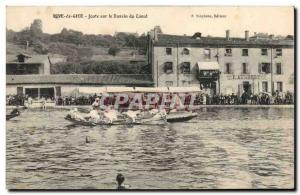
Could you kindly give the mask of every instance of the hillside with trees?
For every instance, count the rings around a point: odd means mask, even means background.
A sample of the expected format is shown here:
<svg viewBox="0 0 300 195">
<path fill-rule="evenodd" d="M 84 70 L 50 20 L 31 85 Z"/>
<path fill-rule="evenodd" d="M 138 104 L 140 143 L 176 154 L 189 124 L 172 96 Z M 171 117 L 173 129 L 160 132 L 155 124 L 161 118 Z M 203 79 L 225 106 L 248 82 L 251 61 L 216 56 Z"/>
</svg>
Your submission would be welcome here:
<svg viewBox="0 0 300 195">
<path fill-rule="evenodd" d="M 147 38 L 146 34 L 138 35 L 134 33 L 119 32 L 114 35 L 90 34 L 85 34 L 79 31 L 63 28 L 60 33 L 54 34 L 48 34 L 43 32 L 43 25 L 41 19 L 35 19 L 30 26 L 18 32 L 7 29 L 6 31 L 7 49 L 7 54 L 16 54 L 20 52 L 24 52 L 29 54 L 59 54 L 67 59 L 63 62 L 52 64 L 51 71 L 54 74 L 68 74 L 73 73 L 96 74 L 114 73 L 119 74 L 124 74 L 128 73 L 139 74 L 150 73 L 151 68 L 147 63 L 146 57 L 147 47 Z M 105 67 L 109 65 L 109 69 Z"/>
</svg>

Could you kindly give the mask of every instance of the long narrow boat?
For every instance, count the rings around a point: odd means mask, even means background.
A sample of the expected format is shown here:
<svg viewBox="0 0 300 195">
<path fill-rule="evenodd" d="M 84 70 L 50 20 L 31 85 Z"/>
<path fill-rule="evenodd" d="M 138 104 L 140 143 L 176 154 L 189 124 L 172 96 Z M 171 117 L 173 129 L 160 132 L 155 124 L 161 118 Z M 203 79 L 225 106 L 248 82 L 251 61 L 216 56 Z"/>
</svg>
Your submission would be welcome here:
<svg viewBox="0 0 300 195">
<path fill-rule="evenodd" d="M 18 111 L 16 112 L 11 112 L 11 113 L 6 115 L 6 120 L 9 120 L 16 117 L 20 115 L 20 112 Z"/>
<path fill-rule="evenodd" d="M 119 119 L 112 122 L 114 123 L 108 123 L 105 121 L 101 121 L 96 123 L 91 121 L 78 120 L 73 118 L 69 115 L 66 116 L 65 119 L 71 122 L 76 125 L 87 126 L 107 125 L 163 125 L 167 123 L 168 121 L 169 123 L 176 122 L 182 122 L 187 121 L 197 116 L 197 113 L 187 112 L 183 111 L 185 112 L 180 112 L 170 113 L 164 118 L 155 118 L 157 119 L 151 118 L 144 118 L 138 119 L 134 122 L 131 122 L 125 119 Z"/>
<path fill-rule="evenodd" d="M 171 113 L 166 116 L 167 123 L 168 122 L 182 122 L 190 120 L 196 117 L 197 117 L 198 114 L 197 113 L 189 112 L 174 112 L 176 113 Z"/>
<path fill-rule="evenodd" d="M 142 120 L 138 120 L 134 122 L 130 122 L 126 120 L 121 119 L 113 121 L 113 123 L 108 123 L 105 121 L 101 121 L 96 123 L 91 121 L 75 120 L 77 119 L 71 118 L 68 114 L 64 119 L 69 121 L 76 125 L 87 126 L 107 125 L 161 125 L 166 124 L 166 121 L 164 120 L 148 120 L 146 119 Z"/>
</svg>

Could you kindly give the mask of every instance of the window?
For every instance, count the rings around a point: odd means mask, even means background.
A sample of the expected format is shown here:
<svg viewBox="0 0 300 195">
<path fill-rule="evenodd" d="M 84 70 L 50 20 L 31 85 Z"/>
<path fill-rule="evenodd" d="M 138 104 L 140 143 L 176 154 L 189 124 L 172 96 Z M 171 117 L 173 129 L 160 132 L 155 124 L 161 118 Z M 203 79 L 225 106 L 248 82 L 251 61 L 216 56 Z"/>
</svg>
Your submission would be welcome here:
<svg viewBox="0 0 300 195">
<path fill-rule="evenodd" d="M 183 62 L 181 65 L 181 73 L 184 73 L 189 74 L 190 72 L 190 62 Z"/>
<path fill-rule="evenodd" d="M 225 66 L 225 74 L 232 74 L 232 64 L 230 63 L 226 63 Z"/>
<path fill-rule="evenodd" d="M 283 83 L 281 82 L 277 82 L 277 89 L 279 92 L 283 92 Z"/>
<path fill-rule="evenodd" d="M 200 70 L 199 75 L 199 77 L 216 78 L 219 76 L 219 70 Z"/>
<path fill-rule="evenodd" d="M 173 81 L 166 81 L 166 86 L 168 87 L 173 86 Z"/>
<path fill-rule="evenodd" d="M 165 62 L 164 67 L 164 72 L 168 74 L 173 72 L 173 63 L 171 62 Z"/>
<path fill-rule="evenodd" d="M 172 48 L 166 48 L 166 54 L 168 55 L 172 55 Z"/>
<path fill-rule="evenodd" d="M 25 58 L 27 58 L 23 55 L 21 54 L 17 56 L 18 58 L 18 62 L 24 63 L 25 62 Z"/>
<path fill-rule="evenodd" d="M 27 96 L 33 98 L 38 98 L 38 88 L 26 88 L 25 91 L 25 95 L 29 95 Z"/>
<path fill-rule="evenodd" d="M 182 54 L 185 55 L 189 55 L 190 51 L 190 49 L 186 48 L 184 48 Z"/>
<path fill-rule="evenodd" d="M 248 49 L 242 49 L 242 56 L 248 56 Z"/>
<path fill-rule="evenodd" d="M 54 88 L 40 88 L 40 97 L 43 97 L 47 99 L 48 98 L 54 98 Z"/>
<path fill-rule="evenodd" d="M 267 81 L 263 81 L 262 84 L 262 91 L 264 92 L 268 92 L 268 82 Z"/>
<path fill-rule="evenodd" d="M 189 86 L 191 83 L 191 81 L 184 80 L 180 81 L 182 82 L 182 86 Z"/>
<path fill-rule="evenodd" d="M 211 51 L 208 47 L 207 49 L 204 49 L 204 55 L 205 57 L 210 59 L 211 57 Z"/>
<path fill-rule="evenodd" d="M 23 87 L 17 87 L 17 95 L 24 95 L 23 92 Z"/>
<path fill-rule="evenodd" d="M 248 65 L 247 63 L 242 63 L 242 74 L 249 74 Z"/>
<path fill-rule="evenodd" d="M 270 67 L 271 69 L 270 63 L 263 63 L 259 64 L 259 73 L 267 73 L 265 74 L 270 73 L 270 69 L 271 71 Z"/>
<path fill-rule="evenodd" d="M 266 49 L 261 49 L 261 55 L 267 56 L 268 54 L 268 50 Z"/>
<path fill-rule="evenodd" d="M 282 70 L 281 63 L 276 63 L 276 74 L 282 74 Z"/>
<path fill-rule="evenodd" d="M 225 56 L 232 56 L 232 49 L 230 48 L 226 48 L 225 51 Z"/>
<path fill-rule="evenodd" d="M 61 86 L 56 86 L 55 88 L 56 96 L 61 96 Z"/>
<path fill-rule="evenodd" d="M 276 49 L 276 56 L 282 56 L 282 49 Z"/>
<path fill-rule="evenodd" d="M 7 63 L 6 66 L 6 74 L 11 75 L 18 75 L 35 74 L 39 74 L 39 70 L 40 64 L 21 64 L 11 63 Z"/>
</svg>

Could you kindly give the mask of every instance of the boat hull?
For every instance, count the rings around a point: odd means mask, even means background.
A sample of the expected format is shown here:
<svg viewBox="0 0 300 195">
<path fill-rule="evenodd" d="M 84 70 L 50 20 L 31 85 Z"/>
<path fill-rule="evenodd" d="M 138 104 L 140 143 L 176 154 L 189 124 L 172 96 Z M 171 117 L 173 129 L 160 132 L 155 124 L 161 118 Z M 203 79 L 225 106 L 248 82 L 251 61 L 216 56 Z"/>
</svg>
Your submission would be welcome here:
<svg viewBox="0 0 300 195">
<path fill-rule="evenodd" d="M 6 120 L 9 120 L 16 117 L 20 115 L 21 114 L 9 114 L 7 115 L 6 116 Z"/>
<path fill-rule="evenodd" d="M 167 122 L 173 123 L 174 122 L 184 122 L 192 119 L 196 117 L 197 117 L 197 113 L 190 113 L 192 112 L 184 113 L 179 112 L 177 113 L 172 113 L 168 115 L 167 116 L 166 118 Z"/>
<path fill-rule="evenodd" d="M 77 120 L 68 115 L 64 118 L 76 125 L 87 126 L 107 125 L 163 125 L 169 122 L 169 123 L 178 122 L 184 122 L 196 117 L 198 113 L 186 112 L 177 112 L 175 113 L 171 113 L 166 116 L 167 117 L 155 118 L 144 118 L 138 119 L 134 122 L 124 119 L 120 119 L 116 120 L 111 123 L 107 123 L 106 121 L 94 122 L 91 121 Z"/>
<path fill-rule="evenodd" d="M 119 120 L 112 122 L 114 123 L 109 123 L 102 121 L 98 123 L 96 123 L 88 121 L 81 121 L 71 118 L 67 116 L 66 118 L 65 116 L 65 120 L 67 120 L 71 122 L 76 125 L 86 126 L 90 126 L 107 125 L 141 125 L 162 125 L 166 123 L 166 121 L 162 120 L 155 120 L 151 121 L 147 120 L 148 121 L 142 121 L 130 122 L 123 120 Z"/>
</svg>

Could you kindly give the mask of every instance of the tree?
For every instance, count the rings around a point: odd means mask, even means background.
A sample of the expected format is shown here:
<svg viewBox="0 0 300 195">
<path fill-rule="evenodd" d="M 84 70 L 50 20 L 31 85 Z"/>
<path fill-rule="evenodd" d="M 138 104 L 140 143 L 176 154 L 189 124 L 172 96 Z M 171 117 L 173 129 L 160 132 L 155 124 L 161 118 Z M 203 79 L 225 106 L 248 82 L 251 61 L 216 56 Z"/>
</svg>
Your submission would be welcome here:
<svg viewBox="0 0 300 195">
<path fill-rule="evenodd" d="M 116 47 L 110 47 L 108 51 L 108 54 L 114 56 L 118 55 L 116 54 L 120 52 L 120 49 Z"/>
<path fill-rule="evenodd" d="M 10 30 L 6 29 L 6 41 L 9 42 L 13 42 L 15 38 L 16 34 L 13 30 Z"/>
<path fill-rule="evenodd" d="M 125 38 L 125 45 L 132 48 L 136 48 L 138 43 L 138 42 L 137 38 L 133 35 L 129 34 L 131 35 L 127 35 Z"/>
<path fill-rule="evenodd" d="M 157 26 L 154 27 L 154 29 L 155 29 L 157 33 L 162 34 L 163 33 L 161 27 L 157 25 Z"/>
<path fill-rule="evenodd" d="M 42 20 L 40 19 L 35 19 L 31 25 L 29 31 L 30 29 L 31 34 L 34 36 L 39 36 L 43 33 L 42 28 Z"/>
<path fill-rule="evenodd" d="M 79 31 L 76 31 L 71 29 L 67 30 L 66 28 L 63 28 L 60 34 L 58 34 L 58 37 L 57 37 L 59 41 L 68 43 L 72 43 L 77 45 L 82 44 L 83 38 L 83 33 Z"/>
</svg>

